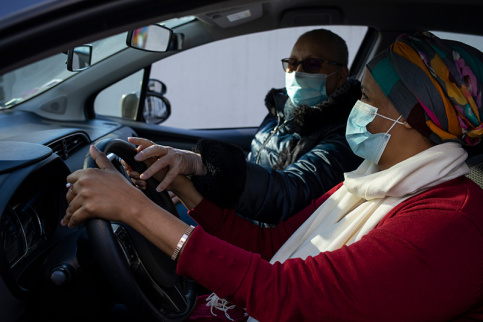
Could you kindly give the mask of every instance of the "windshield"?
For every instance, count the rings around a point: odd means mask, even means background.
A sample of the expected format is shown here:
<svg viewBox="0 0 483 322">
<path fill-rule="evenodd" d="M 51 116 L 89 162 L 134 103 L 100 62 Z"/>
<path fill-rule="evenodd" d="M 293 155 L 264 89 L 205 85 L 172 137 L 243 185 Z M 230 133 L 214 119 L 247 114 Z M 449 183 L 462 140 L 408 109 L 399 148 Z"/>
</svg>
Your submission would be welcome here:
<svg viewBox="0 0 483 322">
<path fill-rule="evenodd" d="M 60 53 L 44 59 L 0 76 L 0 109 L 8 109 L 45 91 L 75 75 L 80 72 L 69 72 L 66 65 L 67 59 L 67 53 Z M 91 66 L 122 50 L 127 48 L 126 43 L 127 33 L 121 33 L 92 43 L 92 57 Z M 187 23 L 195 19 L 192 15 L 185 17 L 172 19 L 159 23 L 169 28 L 173 28 Z"/>
<path fill-rule="evenodd" d="M 10 108 L 51 88 L 78 73 L 68 71 L 66 65 L 67 57 L 66 53 L 60 53 L 5 74 L 0 76 L 0 109 L 5 109 Z M 122 33 L 92 43 L 92 65 L 93 65 L 122 50 L 127 48 L 125 41 L 127 33 Z"/>
</svg>

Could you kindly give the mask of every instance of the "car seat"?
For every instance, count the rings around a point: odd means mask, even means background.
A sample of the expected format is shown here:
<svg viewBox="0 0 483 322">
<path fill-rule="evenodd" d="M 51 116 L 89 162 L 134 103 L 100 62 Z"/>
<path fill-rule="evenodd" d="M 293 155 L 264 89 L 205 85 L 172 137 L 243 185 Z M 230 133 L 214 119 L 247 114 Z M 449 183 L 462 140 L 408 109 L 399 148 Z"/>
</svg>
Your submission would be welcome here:
<svg viewBox="0 0 483 322">
<path fill-rule="evenodd" d="M 470 168 L 470 173 L 466 176 L 470 179 L 476 183 L 481 187 L 483 188 L 483 152 L 481 153 L 475 154 L 477 153 L 471 153 L 474 151 L 468 151 L 469 153 L 469 157 L 466 162 L 467 164 Z"/>
</svg>

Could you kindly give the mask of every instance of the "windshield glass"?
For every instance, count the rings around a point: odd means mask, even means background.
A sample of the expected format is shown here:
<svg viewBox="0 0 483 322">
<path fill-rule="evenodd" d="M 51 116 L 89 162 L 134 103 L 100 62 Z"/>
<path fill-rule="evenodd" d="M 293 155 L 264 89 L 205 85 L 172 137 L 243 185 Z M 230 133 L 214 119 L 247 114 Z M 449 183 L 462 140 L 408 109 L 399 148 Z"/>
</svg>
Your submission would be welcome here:
<svg viewBox="0 0 483 322">
<path fill-rule="evenodd" d="M 41 93 L 58 84 L 63 82 L 81 71 L 77 72 L 71 72 L 67 70 L 67 53 L 60 53 L 39 61 L 0 76 L 0 110 L 10 108 Z M 121 33 L 92 43 L 92 57 L 91 66 L 120 51 L 127 48 L 126 43 L 126 39 L 127 33 Z M 192 15 L 185 17 L 172 19 L 159 23 L 169 28 L 173 28 L 187 23 L 195 19 Z"/>
<path fill-rule="evenodd" d="M 0 109 L 5 109 L 10 108 L 51 88 L 78 73 L 68 71 L 66 65 L 67 57 L 66 53 L 60 53 L 5 74 L 0 76 Z M 126 48 L 125 40 L 127 33 L 122 33 L 92 43 L 92 65 L 93 65 L 114 54 Z"/>
</svg>

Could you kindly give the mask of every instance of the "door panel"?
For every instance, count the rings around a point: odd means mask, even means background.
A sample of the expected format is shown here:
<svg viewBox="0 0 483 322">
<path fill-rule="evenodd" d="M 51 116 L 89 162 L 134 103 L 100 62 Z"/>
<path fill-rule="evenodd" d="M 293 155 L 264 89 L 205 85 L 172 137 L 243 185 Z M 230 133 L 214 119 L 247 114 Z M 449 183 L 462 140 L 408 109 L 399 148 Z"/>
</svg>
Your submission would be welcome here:
<svg viewBox="0 0 483 322">
<path fill-rule="evenodd" d="M 247 155 L 250 150 L 250 144 L 257 129 L 256 127 L 249 128 L 193 130 L 182 129 L 157 125 L 146 124 L 138 122 L 122 122 L 134 129 L 138 136 L 141 137 L 146 138 L 158 144 L 170 146 L 182 149 L 191 150 L 196 144 L 199 139 L 204 138 L 209 138 L 237 145 L 243 149 Z"/>
</svg>

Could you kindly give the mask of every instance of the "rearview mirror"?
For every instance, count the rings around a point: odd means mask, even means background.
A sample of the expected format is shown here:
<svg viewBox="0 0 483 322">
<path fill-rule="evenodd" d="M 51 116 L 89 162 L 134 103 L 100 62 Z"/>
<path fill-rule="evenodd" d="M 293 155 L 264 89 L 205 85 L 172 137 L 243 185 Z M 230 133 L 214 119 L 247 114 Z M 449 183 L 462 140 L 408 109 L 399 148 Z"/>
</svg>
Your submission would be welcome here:
<svg viewBox="0 0 483 322">
<path fill-rule="evenodd" d="M 180 33 L 173 33 L 172 40 L 168 49 L 170 51 L 175 51 L 180 50 L 183 48 L 184 38 L 184 34 Z"/>
<path fill-rule="evenodd" d="M 169 48 L 172 40 L 173 32 L 172 30 L 163 26 L 159 25 L 151 25 L 139 28 L 129 32 L 127 36 L 126 43 L 128 47 L 129 47 L 146 51 L 157 52 L 166 52 Z"/>
<path fill-rule="evenodd" d="M 67 68 L 69 71 L 76 72 L 84 70 L 91 66 L 92 52 L 92 45 L 82 45 L 69 50 L 68 49 L 67 56 L 68 54 L 67 63 Z"/>
</svg>

